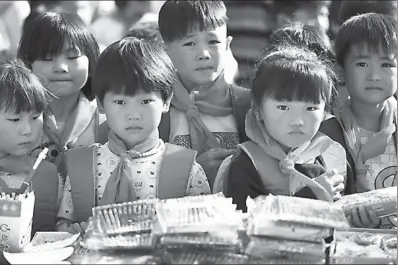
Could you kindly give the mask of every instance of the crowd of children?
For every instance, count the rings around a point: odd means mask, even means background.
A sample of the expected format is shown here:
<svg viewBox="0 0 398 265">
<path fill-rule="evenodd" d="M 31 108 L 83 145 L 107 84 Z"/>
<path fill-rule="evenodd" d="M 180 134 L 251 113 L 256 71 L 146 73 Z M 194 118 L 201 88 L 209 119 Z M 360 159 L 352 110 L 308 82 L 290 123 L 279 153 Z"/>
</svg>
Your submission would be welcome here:
<svg viewBox="0 0 398 265">
<path fill-rule="evenodd" d="M 271 36 L 271 42 L 259 59 L 249 89 L 235 85 L 227 76 L 233 76 L 231 45 L 234 36 L 228 36 L 227 9 L 222 1 L 166 1 L 159 10 L 158 26 L 150 21 L 132 29 L 127 36 L 111 44 L 101 53 L 95 37 L 85 23 L 76 15 L 48 12 L 39 15 L 26 26 L 20 41 L 16 58 L 5 58 L 0 65 L 0 186 L 19 186 L 40 151 L 46 147 L 50 149 L 46 160 L 37 171 L 32 184 L 36 197 L 33 231 L 52 231 L 84 232 L 93 206 L 157 197 L 161 199 L 222 192 L 246 212 L 246 198 L 269 194 L 298 196 L 333 202 L 343 195 L 396 186 L 397 166 L 396 132 L 397 48 L 396 20 L 387 15 L 371 13 L 353 15 L 342 24 L 332 44 L 325 32 L 328 25 L 322 19 L 317 21 L 318 25 L 293 24 L 279 28 Z M 352 210 L 351 217 L 355 226 L 370 228 L 396 226 L 392 218 L 380 221 L 373 212 L 360 207 Z M 349 99 L 336 96 L 342 83 L 349 94 Z"/>
</svg>

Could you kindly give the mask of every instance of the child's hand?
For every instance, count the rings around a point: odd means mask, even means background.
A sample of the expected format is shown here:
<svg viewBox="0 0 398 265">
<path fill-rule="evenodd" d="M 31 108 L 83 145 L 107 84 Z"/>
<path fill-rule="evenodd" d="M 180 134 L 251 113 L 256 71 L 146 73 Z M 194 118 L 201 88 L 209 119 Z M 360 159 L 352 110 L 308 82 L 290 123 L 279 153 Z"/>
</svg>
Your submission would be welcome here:
<svg viewBox="0 0 398 265">
<path fill-rule="evenodd" d="M 375 228 L 379 226 L 381 221 L 380 220 L 376 215 L 375 211 L 371 210 L 372 209 L 366 210 L 364 206 L 360 206 L 356 208 L 355 208 L 351 211 L 351 215 L 349 217 L 350 222 L 356 227 L 361 228 Z"/>
<path fill-rule="evenodd" d="M 337 174 L 336 170 L 332 170 L 327 172 L 316 178 L 315 179 L 318 183 L 324 187 L 329 193 L 329 194 L 333 196 L 333 198 L 335 201 L 341 198 L 341 193 L 344 189 L 345 188 L 344 183 L 344 176 Z"/>
<path fill-rule="evenodd" d="M 198 156 L 196 160 L 202 167 L 206 174 L 209 183 L 211 187 L 212 188 L 214 181 L 218 171 L 218 169 L 224 159 L 230 155 L 232 155 L 235 151 L 234 149 L 230 150 L 221 148 L 215 148 L 207 151 Z"/>
<path fill-rule="evenodd" d="M 75 222 L 76 223 L 71 223 L 63 227 L 65 228 L 61 229 L 66 232 L 68 232 L 72 234 L 78 234 L 76 233 L 84 234 L 86 230 L 88 225 L 87 222 L 83 222 L 79 223 Z"/>
</svg>

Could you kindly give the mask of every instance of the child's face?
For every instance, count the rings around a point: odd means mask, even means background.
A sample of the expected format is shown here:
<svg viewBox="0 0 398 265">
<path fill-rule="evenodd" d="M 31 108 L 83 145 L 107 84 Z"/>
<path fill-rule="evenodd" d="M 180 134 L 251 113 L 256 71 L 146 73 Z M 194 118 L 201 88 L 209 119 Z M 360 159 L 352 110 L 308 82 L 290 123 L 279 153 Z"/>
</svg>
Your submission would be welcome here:
<svg viewBox="0 0 398 265">
<path fill-rule="evenodd" d="M 193 87 L 212 84 L 224 69 L 225 61 L 230 48 L 231 37 L 227 37 L 227 26 L 222 26 L 210 31 L 194 31 L 183 38 L 183 39 L 165 43 L 168 53 L 176 68 L 180 79 L 187 87 Z"/>
<path fill-rule="evenodd" d="M 63 51 L 56 56 L 50 56 L 42 60 L 35 60 L 32 65 L 32 68 L 35 73 L 45 78 L 49 84 L 49 90 L 58 97 L 65 97 L 73 95 L 80 92 L 80 89 L 83 87 L 87 80 L 89 72 L 89 60 L 87 56 L 83 54 L 78 47 L 72 47 L 69 42 L 65 42 Z"/>
<path fill-rule="evenodd" d="M 346 86 L 351 98 L 364 103 L 373 104 L 377 104 L 381 103 L 394 94 L 397 89 L 397 60 L 395 54 L 386 54 L 380 49 L 378 53 L 375 52 L 365 46 L 363 47 L 353 47 L 348 52 L 344 62 L 344 75 Z"/>
<path fill-rule="evenodd" d="M 0 156 L 8 155 L 9 154 L 17 156 L 27 155 L 36 145 L 39 138 L 43 129 L 43 117 L 41 113 L 23 112 L 16 114 L 13 112 L 5 112 L 3 108 L 0 112 Z"/>
<path fill-rule="evenodd" d="M 260 110 L 263 121 L 268 132 L 275 140 L 279 142 L 287 153 L 292 148 L 298 147 L 312 139 L 317 132 L 324 117 L 325 101 L 318 104 L 300 101 L 280 101 L 264 96 L 261 105 Z"/>
<path fill-rule="evenodd" d="M 122 94 L 116 94 L 112 92 L 109 92 L 105 95 L 102 106 L 99 104 L 102 112 L 106 115 L 110 129 L 116 133 L 121 138 L 128 149 L 132 148 L 149 137 L 154 133 L 156 133 L 161 119 L 162 113 L 168 111 L 168 104 L 164 104 L 164 103 L 159 92 L 157 93 L 152 92 L 148 93 L 141 89 L 136 92 L 135 96 L 129 96 Z"/>
</svg>

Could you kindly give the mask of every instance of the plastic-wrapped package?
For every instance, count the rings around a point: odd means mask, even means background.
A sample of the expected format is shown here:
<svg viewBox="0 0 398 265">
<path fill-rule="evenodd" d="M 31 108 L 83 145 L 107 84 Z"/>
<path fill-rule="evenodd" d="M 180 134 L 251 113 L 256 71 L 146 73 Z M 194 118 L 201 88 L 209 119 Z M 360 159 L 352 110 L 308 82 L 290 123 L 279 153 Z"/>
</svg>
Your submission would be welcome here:
<svg viewBox="0 0 398 265">
<path fill-rule="evenodd" d="M 319 261 L 325 258 L 325 244 L 321 242 L 308 242 L 288 240 L 281 239 L 277 238 L 261 237 L 250 237 L 250 241 L 246 248 L 245 253 L 251 256 L 261 258 L 270 258 L 279 259 L 283 258 L 293 260 Z"/>
<path fill-rule="evenodd" d="M 249 257 L 246 255 L 219 252 L 203 251 L 176 251 L 178 250 L 172 251 L 169 250 L 162 253 L 162 258 L 163 264 L 201 264 L 205 265 L 210 264 L 247 264 Z"/>
<path fill-rule="evenodd" d="M 330 233 L 330 229 L 335 229 L 337 228 L 344 229 L 349 227 L 348 221 L 341 208 L 336 206 L 332 203 L 328 202 L 297 197 L 281 196 L 260 196 L 255 199 L 255 207 L 251 207 L 248 220 L 248 235 L 277 236 L 275 230 L 287 228 L 293 232 L 303 230 L 305 235 L 314 231 L 319 231 L 315 233 L 322 235 Z M 293 239 L 296 235 L 301 239 L 304 234 L 294 233 L 289 235 Z"/>
<path fill-rule="evenodd" d="M 397 214 L 397 187 L 390 187 L 388 188 L 378 189 L 366 192 L 353 194 L 344 196 L 339 200 L 334 203 L 341 207 L 347 216 L 351 213 L 352 209 L 359 206 L 363 206 L 367 209 L 372 209 L 380 219 L 381 218 Z"/>
<path fill-rule="evenodd" d="M 234 239 L 230 238 L 225 238 L 212 236 L 208 234 L 202 233 L 204 234 L 173 234 L 163 235 L 160 239 L 159 243 L 162 248 L 169 249 L 177 249 L 186 251 L 193 250 L 208 250 L 221 251 L 235 253 L 242 251 L 242 245 L 237 235 Z"/>
<path fill-rule="evenodd" d="M 176 199 L 172 199 L 160 202 L 156 205 L 157 221 L 154 225 L 153 229 L 153 233 L 157 238 L 157 246 L 168 249 L 206 249 L 211 250 L 236 252 L 241 249 L 241 243 L 238 237 L 238 231 L 243 228 L 243 215 L 241 211 L 237 211 L 230 198 L 226 198 L 222 194 L 194 196 Z"/>
<path fill-rule="evenodd" d="M 81 245 L 88 249 L 93 250 L 124 249 L 149 249 L 153 247 L 153 241 L 152 232 L 153 224 L 156 218 L 155 204 L 160 200 L 154 199 L 149 200 L 142 200 L 131 202 L 97 207 L 93 208 L 93 216 L 89 221 L 88 228 L 81 243 Z"/>
</svg>

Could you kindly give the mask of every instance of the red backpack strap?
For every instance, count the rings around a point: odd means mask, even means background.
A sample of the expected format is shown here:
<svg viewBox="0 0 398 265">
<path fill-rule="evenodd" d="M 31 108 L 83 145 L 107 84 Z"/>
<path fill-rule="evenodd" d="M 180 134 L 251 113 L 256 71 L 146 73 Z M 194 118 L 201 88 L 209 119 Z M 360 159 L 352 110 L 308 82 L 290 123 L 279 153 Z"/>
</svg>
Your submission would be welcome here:
<svg viewBox="0 0 398 265">
<path fill-rule="evenodd" d="M 37 231 L 54 231 L 55 229 L 57 212 L 57 207 L 58 191 L 59 183 L 58 170 L 54 164 L 46 161 L 42 161 L 35 173 L 34 177 L 32 181 L 32 187 L 34 191 L 35 195 L 35 203 L 33 216 L 32 229 L 32 235 Z"/>
<path fill-rule="evenodd" d="M 158 194 L 160 199 L 178 198 L 186 196 L 186 191 L 192 167 L 195 161 L 197 151 L 190 149 L 173 144 L 165 143 L 165 151 L 163 158 L 159 175 L 159 179 Z"/>
<path fill-rule="evenodd" d="M 80 222 L 87 221 L 92 213 L 92 209 L 95 205 L 95 188 L 94 183 L 96 163 L 97 157 L 96 153 L 97 145 L 92 145 L 88 147 L 82 147 L 70 149 L 66 153 L 66 157 L 67 173 L 70 179 L 71 185 L 72 200 L 74 207 L 75 221 Z"/>
</svg>

